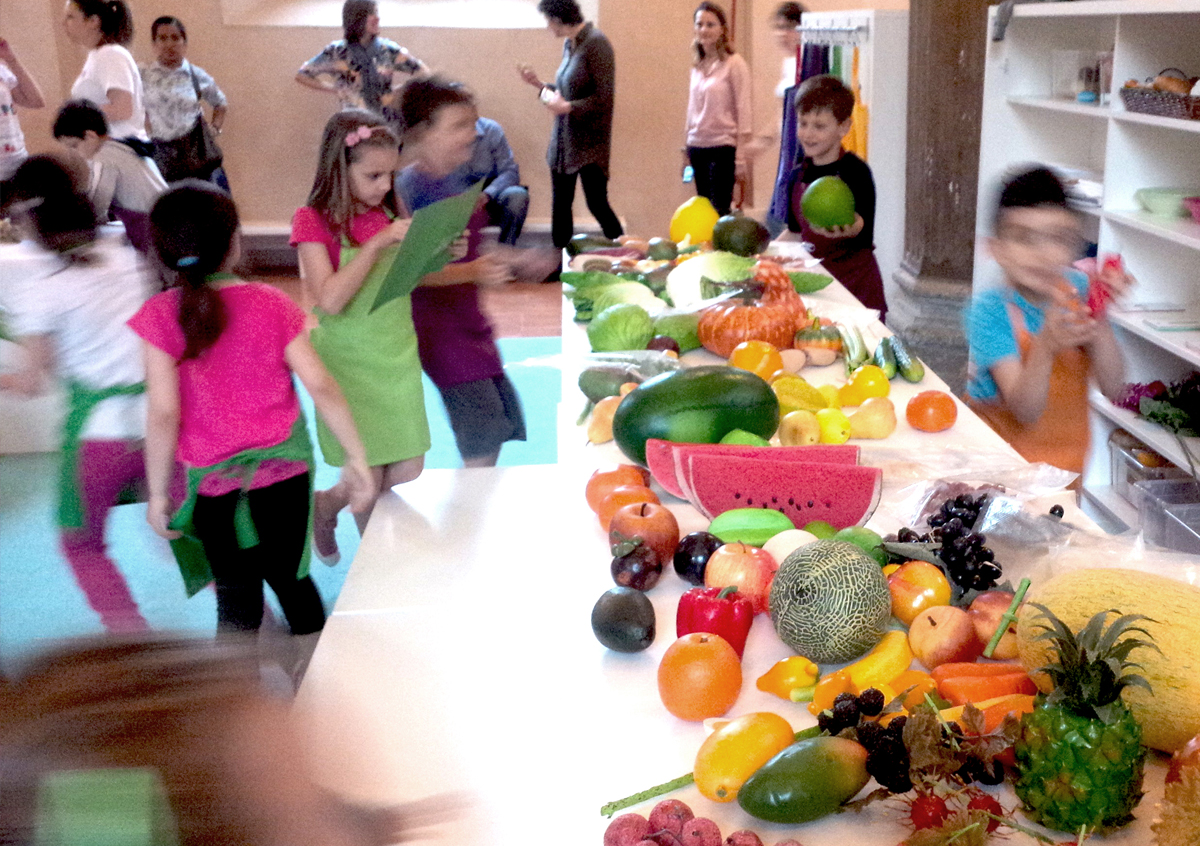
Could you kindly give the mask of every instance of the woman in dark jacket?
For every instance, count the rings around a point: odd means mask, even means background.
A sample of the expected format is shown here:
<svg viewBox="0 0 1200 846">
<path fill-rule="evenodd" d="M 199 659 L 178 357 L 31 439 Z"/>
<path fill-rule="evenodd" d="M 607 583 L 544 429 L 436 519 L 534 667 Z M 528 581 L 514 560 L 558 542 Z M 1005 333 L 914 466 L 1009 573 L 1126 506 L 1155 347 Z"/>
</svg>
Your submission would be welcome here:
<svg viewBox="0 0 1200 846">
<path fill-rule="evenodd" d="M 577 176 L 582 183 L 587 205 L 607 238 L 614 238 L 624 233 L 621 224 L 608 202 L 607 191 L 615 81 L 615 61 L 611 43 L 594 25 L 584 20 L 577 0 L 539 0 L 538 9 L 546 19 L 548 28 L 554 35 L 565 39 L 562 59 L 553 85 L 543 83 L 529 65 L 519 66 L 519 72 L 523 80 L 538 89 L 542 102 L 555 116 L 547 156 L 552 178 L 552 238 L 556 247 L 565 247 L 573 234 L 572 206 Z"/>
</svg>

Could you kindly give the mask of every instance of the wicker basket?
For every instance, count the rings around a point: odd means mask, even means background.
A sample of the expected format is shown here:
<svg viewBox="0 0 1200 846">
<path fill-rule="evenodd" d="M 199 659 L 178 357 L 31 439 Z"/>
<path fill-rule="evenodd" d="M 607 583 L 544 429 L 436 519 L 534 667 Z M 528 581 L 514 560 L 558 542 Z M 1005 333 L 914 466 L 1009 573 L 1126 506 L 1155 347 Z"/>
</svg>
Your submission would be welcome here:
<svg viewBox="0 0 1200 846">
<path fill-rule="evenodd" d="M 1194 120 L 1200 120 L 1200 97 L 1161 91 L 1148 87 L 1121 87 L 1120 93 L 1127 111 L 1171 118 Z M 1163 75 L 1173 72 L 1185 79 L 1189 78 L 1183 72 L 1172 67 L 1163 71 Z"/>
</svg>

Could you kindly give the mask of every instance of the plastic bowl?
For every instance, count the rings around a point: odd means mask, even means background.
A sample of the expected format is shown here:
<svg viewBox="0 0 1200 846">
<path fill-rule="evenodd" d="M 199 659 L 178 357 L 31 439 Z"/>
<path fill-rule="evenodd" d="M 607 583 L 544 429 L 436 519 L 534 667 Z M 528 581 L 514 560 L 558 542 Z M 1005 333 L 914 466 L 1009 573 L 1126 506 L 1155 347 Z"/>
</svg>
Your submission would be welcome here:
<svg viewBox="0 0 1200 846">
<path fill-rule="evenodd" d="M 1185 197 L 1182 202 L 1197 223 L 1200 223 L 1200 196 Z"/>
<path fill-rule="evenodd" d="M 1173 218 L 1186 216 L 1183 199 L 1195 193 L 1189 190 L 1163 187 L 1155 188 L 1141 188 L 1134 192 L 1134 199 L 1149 213 L 1156 216 Z"/>
</svg>

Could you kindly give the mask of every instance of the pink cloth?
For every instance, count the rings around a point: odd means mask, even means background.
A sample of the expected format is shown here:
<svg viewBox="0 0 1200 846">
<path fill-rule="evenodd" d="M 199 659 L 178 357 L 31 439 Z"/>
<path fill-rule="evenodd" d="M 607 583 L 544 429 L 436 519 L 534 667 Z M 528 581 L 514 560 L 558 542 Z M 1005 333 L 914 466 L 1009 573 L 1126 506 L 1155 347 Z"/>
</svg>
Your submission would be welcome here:
<svg viewBox="0 0 1200 846">
<path fill-rule="evenodd" d="M 246 449 L 275 446 L 288 438 L 301 409 L 283 350 L 304 330 L 305 314 L 286 295 L 262 283 L 231 284 L 218 289 L 226 314 L 226 326 L 216 343 L 197 358 L 180 361 L 186 343 L 178 321 L 179 290 L 170 290 L 152 297 L 128 323 L 144 340 L 179 361 L 180 427 L 177 456 L 186 466 L 203 467 L 219 463 Z M 275 459 L 262 462 L 249 487 L 262 488 L 307 471 L 306 463 Z M 242 483 L 239 477 L 210 474 L 200 485 L 201 495 L 216 496 L 238 489 Z"/>
<path fill-rule="evenodd" d="M 751 92 L 750 72 L 746 62 L 739 54 L 731 54 L 720 62 L 707 74 L 694 66 L 691 71 L 686 128 L 686 145 L 694 147 L 734 146 L 738 148 L 739 160 L 752 137 Z"/>
<path fill-rule="evenodd" d="M 290 245 L 294 247 L 301 243 L 312 242 L 320 243 L 326 246 L 331 263 L 335 270 L 339 267 L 341 239 L 332 232 L 324 215 L 312 207 L 300 207 L 293 216 Z M 347 233 L 351 244 L 361 245 L 390 224 L 391 220 L 382 208 L 373 208 L 353 218 L 350 222 Z"/>
</svg>

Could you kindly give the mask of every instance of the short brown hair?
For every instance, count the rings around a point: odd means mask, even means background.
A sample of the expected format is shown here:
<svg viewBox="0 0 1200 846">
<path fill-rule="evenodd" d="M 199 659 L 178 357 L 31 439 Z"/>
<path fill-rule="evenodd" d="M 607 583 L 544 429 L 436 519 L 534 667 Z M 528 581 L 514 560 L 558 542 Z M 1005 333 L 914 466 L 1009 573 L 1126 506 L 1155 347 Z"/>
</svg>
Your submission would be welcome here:
<svg viewBox="0 0 1200 846">
<path fill-rule="evenodd" d="M 795 95 L 796 112 L 801 115 L 824 109 L 829 110 L 840 124 L 851 117 L 855 101 L 854 95 L 837 76 L 829 75 L 820 75 L 808 79 L 800 85 Z"/>
</svg>

